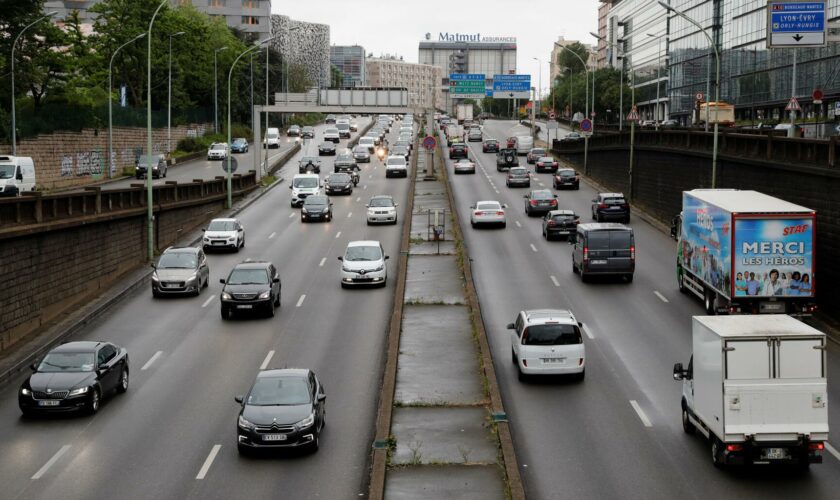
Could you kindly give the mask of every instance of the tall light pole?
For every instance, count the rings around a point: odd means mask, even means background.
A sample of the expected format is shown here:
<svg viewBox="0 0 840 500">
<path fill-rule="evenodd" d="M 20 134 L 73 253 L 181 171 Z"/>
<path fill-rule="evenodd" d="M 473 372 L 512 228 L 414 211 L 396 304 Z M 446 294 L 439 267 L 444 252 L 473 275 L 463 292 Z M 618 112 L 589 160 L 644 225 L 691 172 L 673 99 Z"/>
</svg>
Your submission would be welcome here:
<svg viewBox="0 0 840 500">
<path fill-rule="evenodd" d="M 672 11 L 676 14 L 700 29 L 709 42 L 715 53 L 716 69 L 715 102 L 719 107 L 720 99 L 720 61 L 718 48 L 706 30 L 697 22 L 682 12 L 661 1 L 657 3 L 668 11 Z M 716 108 L 715 116 L 712 161 L 712 189 L 716 188 L 717 162 L 719 118 L 718 108 Z M 709 106 L 707 102 L 707 111 Z"/>
<path fill-rule="evenodd" d="M 168 69 L 168 90 L 167 113 L 167 151 L 168 153 L 172 151 L 171 144 L 171 98 L 172 90 L 171 92 L 172 84 L 172 38 L 178 36 L 185 34 L 185 32 L 181 31 L 169 35 Z"/>
<path fill-rule="evenodd" d="M 146 36 L 147 32 L 144 32 L 123 44 L 116 49 L 111 56 L 109 64 L 108 75 L 109 86 L 108 95 L 108 174 L 109 178 L 112 177 L 111 170 L 111 162 L 114 156 L 113 147 L 113 141 L 112 130 L 113 126 L 112 113 L 112 69 L 115 56 L 122 48 Z"/>
<path fill-rule="evenodd" d="M 152 30 L 155 19 L 163 6 L 167 4 L 170 0 L 163 0 L 154 12 L 149 24 L 147 36 L 147 159 L 146 176 L 147 198 L 147 220 L 148 258 L 150 262 L 154 260 L 154 250 L 155 246 L 154 237 L 154 220 L 152 180 L 153 162 L 152 113 L 152 59 L 151 55 L 152 51 Z"/>
<path fill-rule="evenodd" d="M 11 66 L 11 101 L 12 129 L 11 143 L 12 147 L 12 155 L 16 155 L 16 113 L 15 90 L 15 70 L 14 66 L 15 60 L 14 53 L 18 41 L 25 31 L 36 24 L 57 14 L 57 11 L 53 11 L 37 19 L 23 28 L 14 39 L 11 50 L 11 56 L 10 60 Z"/>
<path fill-rule="evenodd" d="M 218 133 L 218 85 L 217 72 L 218 68 L 217 57 L 218 53 L 221 51 L 227 50 L 228 46 L 225 46 L 214 50 L 214 133 Z"/>
<path fill-rule="evenodd" d="M 653 38 L 657 38 L 658 47 L 657 66 L 657 88 L 655 110 L 654 119 L 656 124 L 656 128 L 658 131 L 659 127 L 660 115 L 659 111 L 660 101 L 660 91 L 661 69 L 661 45 L 662 37 L 657 37 L 657 35 L 649 33 L 646 33 L 646 36 Z"/>
<path fill-rule="evenodd" d="M 583 71 L 585 76 L 585 88 L 586 92 L 585 103 L 585 117 L 588 118 L 589 114 L 589 86 L 588 73 L 586 70 L 586 63 L 578 54 L 566 46 L 560 45 L 554 42 L 556 46 L 560 47 L 572 54 L 581 62 Z M 584 134 L 584 171 L 588 176 L 588 134 Z M 594 107 L 594 94 L 593 96 L 593 109 Z M 594 77 L 594 70 L 593 72 L 593 79 Z M 571 80 L 570 85 L 571 87 Z"/>
<path fill-rule="evenodd" d="M 541 97 L 542 89 L 542 79 L 541 77 L 542 61 L 540 58 L 534 57 L 532 59 L 538 62 L 539 69 L 538 70 L 538 80 L 537 91 L 535 96 L 539 104 L 539 108 L 538 109 L 541 114 L 542 108 L 542 101 Z M 534 119 L 532 122 L 532 127 L 536 120 L 536 116 L 537 112 L 535 109 L 535 114 Z"/>
</svg>

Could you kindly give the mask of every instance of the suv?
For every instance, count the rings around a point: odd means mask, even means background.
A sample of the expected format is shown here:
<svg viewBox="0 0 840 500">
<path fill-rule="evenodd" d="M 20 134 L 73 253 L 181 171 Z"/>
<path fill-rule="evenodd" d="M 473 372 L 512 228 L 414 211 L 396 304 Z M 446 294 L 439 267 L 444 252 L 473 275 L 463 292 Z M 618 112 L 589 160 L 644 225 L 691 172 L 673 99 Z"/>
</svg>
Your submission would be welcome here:
<svg viewBox="0 0 840 500">
<path fill-rule="evenodd" d="M 574 273 L 579 273 L 582 281 L 586 281 L 587 277 L 591 275 L 620 275 L 625 277 L 628 282 L 632 282 L 635 268 L 635 247 L 633 229 L 618 223 L 588 223 L 578 225 L 575 235 L 570 239 L 570 243 L 574 245 L 572 256 Z"/>
<path fill-rule="evenodd" d="M 152 170 L 152 178 L 165 178 L 167 174 L 167 163 L 164 155 L 159 154 L 153 156 L 152 160 L 154 163 Z M 135 175 L 136 179 L 145 178 L 147 171 L 147 165 L 148 159 L 147 155 L 142 155 L 137 158 L 135 165 Z"/>
<path fill-rule="evenodd" d="M 219 218 L 211 220 L 207 228 L 203 229 L 204 234 L 202 238 L 202 248 L 206 251 L 211 248 L 215 249 L 224 248 L 232 248 L 237 252 L 245 246 L 245 230 L 241 223 L 238 219 L 230 218 Z"/>
<path fill-rule="evenodd" d="M 346 150 L 339 154 L 338 154 L 334 162 L 334 172 L 345 172 L 347 173 L 359 170 L 354 154 L 348 150 Z"/>
<path fill-rule="evenodd" d="M 271 262 L 263 261 L 247 261 L 236 265 L 229 274 L 227 279 L 221 279 L 220 283 L 224 285 L 220 296 L 221 304 L 221 315 L 223 319 L 231 319 L 236 312 L 261 310 L 268 316 L 272 318 L 275 314 L 275 308 L 280 306 L 281 298 L 281 282 L 278 271 Z"/>
<path fill-rule="evenodd" d="M 449 148 L 449 159 L 468 158 L 468 149 L 466 143 L 453 143 Z"/>
<path fill-rule="evenodd" d="M 339 129 L 334 127 L 325 129 L 323 136 L 324 141 L 331 141 L 329 142 L 339 143 L 341 139 Z"/>
<path fill-rule="evenodd" d="M 519 166 L 519 162 L 515 148 L 502 148 L 498 150 L 496 159 L 497 171 L 501 171 Z"/>
<path fill-rule="evenodd" d="M 507 328 L 512 331 L 511 336 L 512 361 L 517 368 L 519 380 L 523 381 L 527 375 L 573 375 L 581 382 L 585 376 L 585 347 L 581 333 L 582 323 L 578 322 L 570 311 L 561 309 L 521 310 L 514 323 L 507 324 Z"/>
<path fill-rule="evenodd" d="M 617 219 L 625 223 L 630 223 L 630 207 L 622 193 L 599 193 L 597 197 L 592 200 L 592 206 L 591 211 L 593 220 L 600 222 L 610 219 Z"/>
<path fill-rule="evenodd" d="M 567 168 L 561 168 L 555 174 L 553 180 L 553 187 L 556 189 L 560 189 L 563 187 L 568 186 L 575 190 L 579 190 L 580 186 L 579 185 L 580 178 L 578 172 L 573 169 Z"/>
<path fill-rule="evenodd" d="M 161 255 L 156 265 L 153 264 L 154 271 L 152 275 L 152 291 L 155 298 L 163 295 L 187 293 L 197 295 L 201 294 L 201 289 L 209 286 L 209 268 L 205 254 L 201 248 L 190 247 L 169 247 Z"/>
<path fill-rule="evenodd" d="M 213 143 L 209 148 L 207 154 L 207 158 L 210 162 L 210 160 L 226 160 L 228 153 L 228 147 L 227 143 Z"/>
<path fill-rule="evenodd" d="M 389 156 L 386 161 L 385 170 L 386 178 L 395 177 L 408 177 L 406 158 L 402 156 Z"/>
<path fill-rule="evenodd" d="M 547 212 L 542 221 L 542 234 L 546 240 L 550 240 L 556 236 L 565 236 L 569 239 L 571 239 L 580 221 L 579 216 L 572 210 L 565 209 L 561 210 L 554 210 Z"/>
</svg>

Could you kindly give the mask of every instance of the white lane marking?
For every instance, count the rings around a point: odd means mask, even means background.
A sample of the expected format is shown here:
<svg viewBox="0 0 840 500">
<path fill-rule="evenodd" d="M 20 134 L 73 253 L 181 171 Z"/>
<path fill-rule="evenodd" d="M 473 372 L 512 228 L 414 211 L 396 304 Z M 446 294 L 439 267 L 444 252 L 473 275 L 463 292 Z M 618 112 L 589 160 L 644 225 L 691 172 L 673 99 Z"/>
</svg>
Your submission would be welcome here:
<svg viewBox="0 0 840 500">
<path fill-rule="evenodd" d="M 560 285 L 557 279 L 554 275 L 551 275 L 550 278 L 553 283 L 555 287 L 560 287 Z"/>
<path fill-rule="evenodd" d="M 347 217 L 350 218 L 352 216 L 352 212 L 348 212 L 348 213 Z"/>
<path fill-rule="evenodd" d="M 586 324 L 584 324 L 582 328 L 583 328 L 584 332 L 587 336 L 589 339 L 593 339 L 593 341 L 595 337 L 592 333 L 588 328 Z"/>
<path fill-rule="evenodd" d="M 300 307 L 304 301 L 306 296 L 304 293 L 299 299 L 296 305 L 296 307 Z"/>
<path fill-rule="evenodd" d="M 274 350 L 270 350 L 267 354 L 264 360 L 260 366 L 260 370 L 265 370 L 268 366 L 275 352 Z"/>
<path fill-rule="evenodd" d="M 272 232 L 269 236 L 268 239 L 273 239 L 273 238 L 276 234 L 276 232 Z"/>
<path fill-rule="evenodd" d="M 369 175 L 369 179 L 372 179 L 373 176 L 371 175 L 373 174 Z"/>
<path fill-rule="evenodd" d="M 652 423 L 647 416 L 638 403 L 634 400 L 630 400 L 631 405 L 636 412 L 645 427 L 652 427 Z"/>
<path fill-rule="evenodd" d="M 522 227 L 519 221 L 517 221 L 519 220 L 515 221 L 515 223 L 517 226 L 518 227 L 522 228 L 520 227 Z"/>
<path fill-rule="evenodd" d="M 147 370 L 163 353 L 163 351 L 158 351 L 141 367 L 141 371 Z"/>
<path fill-rule="evenodd" d="M 290 212 L 289 218 L 291 218 L 295 217 L 295 213 L 293 211 L 291 214 Z"/>
<path fill-rule="evenodd" d="M 214 445 L 204 463 L 195 478 L 199 480 L 204 479 L 207 474 L 221 447 L 222 446 L 219 444 Z"/>
<path fill-rule="evenodd" d="M 658 291 L 654 290 L 654 292 L 653 293 L 661 300 L 665 303 L 669 303 L 669 300 L 663 295 Z"/>
<path fill-rule="evenodd" d="M 828 442 L 826 442 L 828 441 L 824 442 L 825 448 L 830 453 L 838 460 L 840 460 L 840 452 L 836 449 Z"/>
<path fill-rule="evenodd" d="M 204 308 L 208 306 L 215 298 L 215 295 L 211 295 L 211 296 L 207 298 L 207 300 L 203 303 L 201 307 Z"/>
<path fill-rule="evenodd" d="M 30 479 L 40 479 L 56 461 L 58 461 L 63 454 L 72 446 L 69 445 L 64 445 L 48 460 L 44 466 L 35 473 Z"/>
<path fill-rule="evenodd" d="M 534 244 L 530 244 L 530 248 L 531 248 L 533 252 L 537 252 L 538 251 Z"/>
<path fill-rule="evenodd" d="M 543 182 L 538 182 L 538 185 L 542 187 L 544 187 L 544 186 Z"/>
<path fill-rule="evenodd" d="M 337 233 L 335 237 L 337 240 L 340 237 L 341 233 L 341 231 L 337 232 Z"/>
<path fill-rule="evenodd" d="M 360 202 L 361 198 L 359 197 L 357 197 L 356 202 Z"/>
<path fill-rule="evenodd" d="M 319 267 L 323 267 L 326 261 L 326 257 L 322 258 L 319 264 Z"/>
</svg>

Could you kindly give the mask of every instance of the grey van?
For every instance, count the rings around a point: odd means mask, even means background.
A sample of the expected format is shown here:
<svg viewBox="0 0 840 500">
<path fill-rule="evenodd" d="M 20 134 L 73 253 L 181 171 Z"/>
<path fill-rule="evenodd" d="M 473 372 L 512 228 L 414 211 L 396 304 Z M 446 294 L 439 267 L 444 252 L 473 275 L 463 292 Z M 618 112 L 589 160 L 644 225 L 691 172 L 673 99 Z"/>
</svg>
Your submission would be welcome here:
<svg viewBox="0 0 840 500">
<path fill-rule="evenodd" d="M 579 273 L 582 281 L 586 281 L 590 275 L 616 275 L 623 276 L 628 282 L 632 282 L 635 268 L 635 245 L 633 229 L 619 223 L 586 223 L 578 226 L 575 236 L 571 239 L 570 244 L 574 245 L 572 256 L 574 273 Z"/>
</svg>

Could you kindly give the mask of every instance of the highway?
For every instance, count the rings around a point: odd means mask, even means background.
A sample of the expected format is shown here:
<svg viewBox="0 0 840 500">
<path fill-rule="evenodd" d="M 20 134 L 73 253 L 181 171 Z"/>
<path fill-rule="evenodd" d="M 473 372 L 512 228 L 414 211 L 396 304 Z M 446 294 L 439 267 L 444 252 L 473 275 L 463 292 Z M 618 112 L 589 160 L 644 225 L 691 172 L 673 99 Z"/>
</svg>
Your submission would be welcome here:
<svg viewBox="0 0 840 500">
<path fill-rule="evenodd" d="M 409 183 L 408 179 L 385 179 L 382 163 L 362 164 L 361 181 L 351 196 L 334 197 L 334 220 L 329 223 L 301 224 L 299 210 L 290 208 L 288 183 L 298 168 L 294 159 L 282 170 L 287 182 L 276 187 L 239 214 L 246 230 L 247 246 L 238 253 L 209 253 L 210 287 L 197 297 L 154 299 L 148 286 L 129 296 L 71 340 L 107 340 L 128 348 L 131 364 L 131 384 L 127 393 L 105 401 L 98 415 L 23 420 L 17 407 L 17 391 L 23 376 L 0 388 L 0 479 L 4 498 L 146 499 L 151 498 L 355 498 L 364 491 L 385 347 L 384 342 L 394 294 L 394 279 L 384 289 L 341 290 L 337 258 L 350 240 L 379 239 L 390 256 L 397 257 L 403 218 L 397 226 L 366 226 L 364 205 L 372 194 L 391 194 L 404 206 Z M 236 449 L 237 396 L 246 392 L 260 368 L 311 367 L 326 387 L 326 425 L 318 454 L 284 453 L 240 458 Z M 219 306 L 220 278 L 225 278 L 233 265 L 245 259 L 272 260 L 282 276 L 282 305 L 275 318 L 221 320 Z M 332 157 L 323 157 L 322 177 L 332 171 Z M 397 258 L 389 260 L 390 272 L 395 274 Z"/>
<path fill-rule="evenodd" d="M 599 280 L 584 284 L 571 270 L 571 248 L 565 241 L 546 241 L 541 235 L 540 219 L 524 215 L 524 188 L 506 188 L 503 174 L 496 171 L 495 154 L 482 154 L 480 142 L 468 143 L 478 167 L 476 175 L 451 176 L 457 212 L 464 230 L 483 316 L 528 498 L 836 498 L 840 487 L 840 438 L 824 455 L 824 464 L 812 465 L 808 473 L 773 468 L 721 471 L 712 466 L 708 441 L 683 433 L 680 417 L 681 384 L 671 379 L 674 362 L 689 362 L 692 315 L 703 315 L 701 301 L 678 292 L 675 275 L 675 241 L 635 215 L 632 220 L 636 245 L 636 269 L 634 282 Z M 587 375 L 583 383 L 554 378 L 519 382 L 511 358 L 510 332 L 505 328 L 521 309 L 545 308 L 569 308 L 586 327 Z M 497 200 L 508 205 L 506 229 L 470 229 L 469 205 L 479 200 Z M 832 342 L 828 354 L 830 428 L 840 429 L 840 384 L 834 375 L 840 373 L 840 349 Z M 580 191 L 558 191 L 559 208 L 573 208 L 587 223 L 590 219 L 590 202 L 596 190 L 582 181 Z M 515 121 L 484 121 L 484 138 L 508 138 Z M 551 174 L 534 174 L 531 189 L 552 188 Z"/>
</svg>

